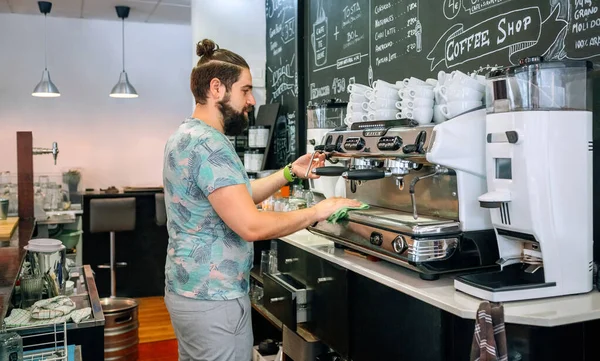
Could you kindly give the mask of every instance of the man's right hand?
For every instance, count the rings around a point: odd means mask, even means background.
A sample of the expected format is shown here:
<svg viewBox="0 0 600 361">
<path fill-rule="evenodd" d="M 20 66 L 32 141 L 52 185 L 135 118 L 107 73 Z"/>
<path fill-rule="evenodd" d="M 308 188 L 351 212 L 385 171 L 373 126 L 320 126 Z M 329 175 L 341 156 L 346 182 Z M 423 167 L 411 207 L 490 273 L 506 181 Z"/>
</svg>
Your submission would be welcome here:
<svg viewBox="0 0 600 361">
<path fill-rule="evenodd" d="M 315 205 L 314 207 L 317 212 L 318 221 L 322 221 L 327 219 L 331 215 L 343 208 L 348 207 L 359 207 L 361 204 L 361 202 L 355 200 L 344 198 L 337 197 L 333 197 L 324 200 Z"/>
</svg>

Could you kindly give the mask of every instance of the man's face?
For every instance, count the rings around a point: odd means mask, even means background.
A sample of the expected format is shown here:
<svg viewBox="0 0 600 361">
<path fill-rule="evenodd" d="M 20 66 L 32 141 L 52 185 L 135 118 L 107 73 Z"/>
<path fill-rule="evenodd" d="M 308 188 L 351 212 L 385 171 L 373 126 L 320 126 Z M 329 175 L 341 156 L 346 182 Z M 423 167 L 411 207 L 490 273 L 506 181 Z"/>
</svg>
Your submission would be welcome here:
<svg viewBox="0 0 600 361">
<path fill-rule="evenodd" d="M 249 69 L 243 69 L 237 82 L 232 85 L 232 89 L 224 95 L 223 99 L 218 102 L 219 108 L 224 120 L 224 133 L 229 136 L 236 136 L 242 134 L 248 125 L 248 113 L 256 103 L 252 91 L 252 78 Z"/>
</svg>

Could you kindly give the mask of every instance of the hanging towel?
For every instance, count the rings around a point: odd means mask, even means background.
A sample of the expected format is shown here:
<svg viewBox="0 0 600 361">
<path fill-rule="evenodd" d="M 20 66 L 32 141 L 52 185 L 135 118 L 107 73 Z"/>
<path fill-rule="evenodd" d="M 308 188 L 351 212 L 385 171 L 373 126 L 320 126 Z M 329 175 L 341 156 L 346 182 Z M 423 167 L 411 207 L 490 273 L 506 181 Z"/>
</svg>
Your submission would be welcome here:
<svg viewBox="0 0 600 361">
<path fill-rule="evenodd" d="M 348 212 L 353 210 L 357 210 L 368 209 L 369 205 L 365 203 L 363 203 L 358 207 L 346 207 L 342 208 L 333 214 L 328 217 L 327 220 L 330 223 L 336 223 L 340 220 L 344 219 L 348 217 Z"/>
<path fill-rule="evenodd" d="M 508 361 L 507 352 L 507 346 L 503 308 L 502 304 L 491 303 L 486 301 L 481 303 L 476 314 L 475 327 L 470 358 L 471 361 Z"/>
</svg>

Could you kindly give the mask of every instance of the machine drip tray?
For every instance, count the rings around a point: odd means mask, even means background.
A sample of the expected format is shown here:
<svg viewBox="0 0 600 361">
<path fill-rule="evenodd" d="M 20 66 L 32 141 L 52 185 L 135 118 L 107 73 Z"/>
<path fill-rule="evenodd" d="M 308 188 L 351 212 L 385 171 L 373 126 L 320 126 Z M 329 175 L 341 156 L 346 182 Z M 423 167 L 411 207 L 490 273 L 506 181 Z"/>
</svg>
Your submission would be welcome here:
<svg viewBox="0 0 600 361">
<path fill-rule="evenodd" d="M 528 265 L 519 263 L 504 267 L 501 271 L 481 273 L 457 276 L 457 279 L 468 285 L 493 292 L 513 291 L 545 287 L 550 287 L 557 286 L 555 282 L 546 283 L 544 277 L 543 268 L 533 273 L 524 272 Z"/>
</svg>

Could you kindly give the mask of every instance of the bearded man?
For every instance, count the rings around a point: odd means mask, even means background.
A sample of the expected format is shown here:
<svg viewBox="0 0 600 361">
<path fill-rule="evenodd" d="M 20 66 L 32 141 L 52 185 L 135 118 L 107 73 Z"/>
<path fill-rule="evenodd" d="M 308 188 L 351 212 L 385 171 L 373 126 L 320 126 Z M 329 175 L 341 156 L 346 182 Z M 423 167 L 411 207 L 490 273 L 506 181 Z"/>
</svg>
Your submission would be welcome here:
<svg viewBox="0 0 600 361">
<path fill-rule="evenodd" d="M 289 212 L 258 212 L 256 205 L 296 178 L 303 178 L 309 165 L 311 155 L 305 155 L 269 177 L 250 182 L 244 167 L 227 136 L 240 135 L 248 125 L 248 113 L 255 104 L 252 88 L 252 79 L 248 64 L 242 57 L 226 49 L 220 49 L 213 41 L 206 39 L 197 44 L 197 54 L 200 59 L 191 74 L 191 88 L 196 104 L 193 114 L 182 123 L 169 139 L 165 147 L 163 173 L 169 238 L 165 271 L 165 300 L 178 341 L 179 360 L 210 361 L 250 361 L 253 341 L 249 289 L 249 276 L 253 260 L 253 241 L 275 239 L 295 232 L 328 217 L 342 208 L 360 206 L 358 201 L 340 198 L 327 199 L 310 208 Z M 322 166 L 325 158 L 321 155 L 313 166 Z"/>
</svg>

